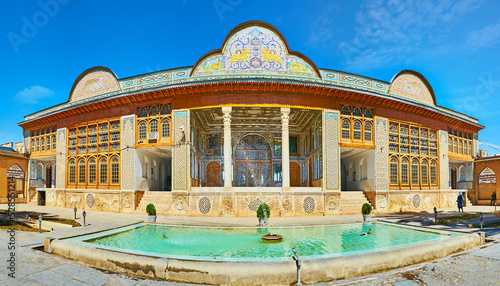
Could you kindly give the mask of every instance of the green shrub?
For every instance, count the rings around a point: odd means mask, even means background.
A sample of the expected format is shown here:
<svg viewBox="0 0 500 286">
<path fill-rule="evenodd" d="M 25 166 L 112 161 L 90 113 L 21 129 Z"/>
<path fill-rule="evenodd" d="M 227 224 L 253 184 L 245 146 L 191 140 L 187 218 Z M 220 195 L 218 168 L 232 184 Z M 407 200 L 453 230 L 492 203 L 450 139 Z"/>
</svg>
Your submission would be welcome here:
<svg viewBox="0 0 500 286">
<path fill-rule="evenodd" d="M 151 203 L 147 205 L 146 210 L 147 214 L 151 216 L 155 216 L 156 215 L 156 211 L 155 206 Z"/>
<path fill-rule="evenodd" d="M 372 206 L 368 203 L 364 203 L 366 204 L 363 204 L 362 209 L 362 214 L 370 214 L 372 210 Z"/>
<path fill-rule="evenodd" d="M 267 218 L 271 217 L 270 216 L 270 207 L 265 203 L 261 203 L 263 204 L 260 204 L 256 212 L 257 213 L 257 217 L 261 219 L 265 219 L 264 214 L 264 207 L 265 209 L 267 214 Z"/>
</svg>

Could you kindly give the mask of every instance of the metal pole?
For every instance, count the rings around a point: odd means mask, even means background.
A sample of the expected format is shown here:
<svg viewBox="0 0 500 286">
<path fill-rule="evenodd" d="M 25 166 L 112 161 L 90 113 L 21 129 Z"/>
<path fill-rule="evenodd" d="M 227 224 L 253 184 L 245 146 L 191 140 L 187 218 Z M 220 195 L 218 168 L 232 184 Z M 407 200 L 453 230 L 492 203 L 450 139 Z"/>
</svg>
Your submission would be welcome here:
<svg viewBox="0 0 500 286">
<path fill-rule="evenodd" d="M 480 229 L 484 228 L 483 227 L 483 214 L 481 211 L 480 216 Z"/>
<path fill-rule="evenodd" d="M 74 218 L 76 221 L 77 210 L 76 205 L 74 208 Z"/>
<path fill-rule="evenodd" d="M 42 220 L 42 216 L 40 213 L 38 220 L 39 218 L 39 233 L 41 233 L 41 228 Z"/>
<path fill-rule="evenodd" d="M 86 216 L 86 214 L 85 209 L 82 214 L 83 216 L 84 227 L 85 226 L 86 226 L 85 220 Z"/>
<path fill-rule="evenodd" d="M 434 210 L 434 213 L 435 223 L 437 226 L 437 218 L 438 214 L 437 209 L 435 206 L 433 210 Z"/>
</svg>

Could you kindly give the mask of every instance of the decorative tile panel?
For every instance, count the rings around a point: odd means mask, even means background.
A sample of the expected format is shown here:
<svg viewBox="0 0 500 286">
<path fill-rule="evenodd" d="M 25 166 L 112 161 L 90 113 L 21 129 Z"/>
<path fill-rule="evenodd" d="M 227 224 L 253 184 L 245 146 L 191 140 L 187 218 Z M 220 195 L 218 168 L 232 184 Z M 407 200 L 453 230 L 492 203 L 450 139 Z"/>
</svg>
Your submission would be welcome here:
<svg viewBox="0 0 500 286">
<path fill-rule="evenodd" d="M 111 92 L 120 90 L 119 82 L 114 75 L 110 72 L 106 70 L 97 70 L 91 72 L 82 77 L 72 92 L 70 101 L 78 101 L 89 98 L 99 95 L 104 94 Z"/>
<path fill-rule="evenodd" d="M 476 134 L 474 134 L 473 145 L 473 152 L 472 156 L 475 157 L 479 155 L 479 145 L 478 141 L 480 140 L 477 139 L 478 135 Z"/>
<path fill-rule="evenodd" d="M 389 94 L 416 102 L 422 103 L 428 105 L 434 105 L 434 100 L 426 85 L 420 78 L 415 75 L 411 73 L 404 73 L 397 76 L 392 82 L 389 90 Z"/>
<path fill-rule="evenodd" d="M 62 128 L 57 130 L 57 140 L 56 151 L 57 149 L 56 158 L 57 165 L 56 172 L 56 188 L 65 188 L 66 176 L 65 178 L 66 172 L 66 142 L 67 142 L 66 138 L 67 128 Z"/>
<path fill-rule="evenodd" d="M 324 111 L 323 114 L 323 151 L 323 181 L 325 190 L 339 190 L 340 186 L 340 158 L 339 137 L 339 124 L 338 120 L 339 116 L 339 111 Z"/>
<path fill-rule="evenodd" d="M 31 147 L 30 142 L 31 144 L 30 136 L 30 132 L 28 131 L 24 131 L 23 134 L 23 141 L 24 149 L 26 153 L 31 153 Z"/>
<path fill-rule="evenodd" d="M 292 74 L 298 76 L 317 77 L 315 69 L 306 61 L 299 56 L 291 55 L 282 37 L 271 30 L 260 26 L 251 26 L 242 29 L 231 35 L 225 43 L 221 53 L 214 54 L 207 57 L 200 61 L 198 65 L 194 67 L 193 75 L 196 76 L 225 74 L 230 73 L 259 73 Z"/>
<path fill-rule="evenodd" d="M 189 110 L 173 110 L 173 124 L 172 129 L 174 145 L 172 151 L 172 189 L 175 191 L 185 191 L 189 189 L 190 181 L 190 164 L 189 160 L 190 156 L 189 152 L 190 152 L 189 146 L 190 138 Z"/>
<path fill-rule="evenodd" d="M 440 189 L 449 189 L 449 169 L 448 146 L 448 132 L 443 130 L 439 130 L 439 146 L 438 144 L 439 152 L 439 161 L 440 179 L 439 177 L 440 183 Z"/>
<path fill-rule="evenodd" d="M 388 177 L 388 145 L 387 132 L 388 120 L 384 118 L 375 117 L 375 143 L 376 147 L 375 152 L 375 190 L 378 191 L 388 190 L 389 186 Z"/>
<path fill-rule="evenodd" d="M 135 190 L 135 150 L 134 146 L 135 140 L 135 115 L 130 115 L 126 116 L 121 116 L 121 145 L 123 150 L 121 152 L 121 190 Z"/>
</svg>

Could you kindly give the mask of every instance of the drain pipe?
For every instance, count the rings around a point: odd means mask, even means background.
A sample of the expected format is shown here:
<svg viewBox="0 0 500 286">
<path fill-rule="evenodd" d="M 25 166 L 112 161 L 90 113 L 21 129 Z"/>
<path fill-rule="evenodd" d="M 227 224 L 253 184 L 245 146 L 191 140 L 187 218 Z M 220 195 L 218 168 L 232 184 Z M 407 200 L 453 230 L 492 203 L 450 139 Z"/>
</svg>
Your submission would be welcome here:
<svg viewBox="0 0 500 286">
<path fill-rule="evenodd" d="M 292 250 L 295 256 L 292 256 L 295 261 L 296 259 L 297 273 L 297 284 L 295 285 L 302 285 L 301 282 L 301 276 L 300 272 L 301 264 L 300 258 L 295 249 L 296 248 L 292 248 Z"/>
</svg>

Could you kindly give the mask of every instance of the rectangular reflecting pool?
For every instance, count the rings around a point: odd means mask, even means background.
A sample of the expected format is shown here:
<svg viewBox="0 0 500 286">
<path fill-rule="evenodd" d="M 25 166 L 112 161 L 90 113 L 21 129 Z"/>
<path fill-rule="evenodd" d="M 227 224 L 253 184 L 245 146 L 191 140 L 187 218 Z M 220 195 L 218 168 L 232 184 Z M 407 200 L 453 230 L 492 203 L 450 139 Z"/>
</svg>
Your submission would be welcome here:
<svg viewBox="0 0 500 286">
<path fill-rule="evenodd" d="M 406 226 L 381 222 L 333 225 L 280 227 L 273 227 L 270 232 L 282 235 L 284 239 L 280 242 L 267 242 L 262 240 L 261 236 L 268 233 L 267 228 L 249 227 L 216 227 L 176 226 L 142 223 L 118 229 L 67 239 L 70 242 L 111 250 L 143 255 L 193 260 L 216 261 L 271 261 L 290 260 L 292 253 L 291 249 L 295 248 L 302 259 L 307 259 L 344 256 L 385 250 L 410 246 L 422 243 L 441 240 L 462 234 L 460 233 Z M 364 235 L 371 229 L 371 234 Z"/>
</svg>

